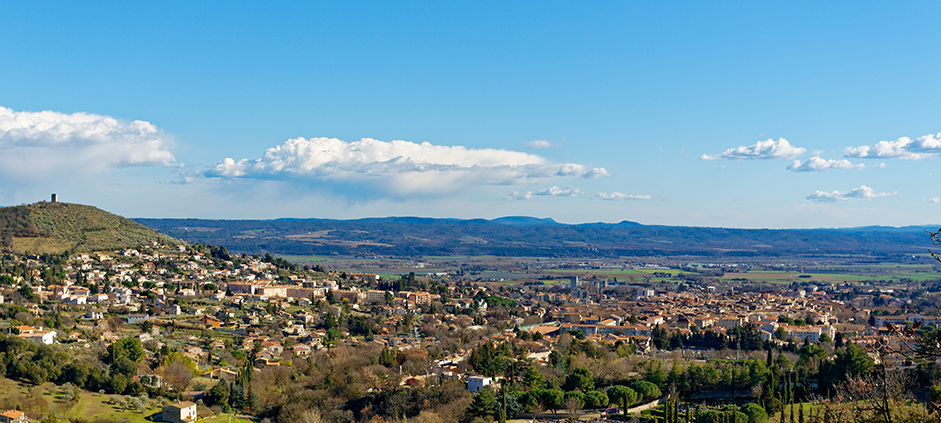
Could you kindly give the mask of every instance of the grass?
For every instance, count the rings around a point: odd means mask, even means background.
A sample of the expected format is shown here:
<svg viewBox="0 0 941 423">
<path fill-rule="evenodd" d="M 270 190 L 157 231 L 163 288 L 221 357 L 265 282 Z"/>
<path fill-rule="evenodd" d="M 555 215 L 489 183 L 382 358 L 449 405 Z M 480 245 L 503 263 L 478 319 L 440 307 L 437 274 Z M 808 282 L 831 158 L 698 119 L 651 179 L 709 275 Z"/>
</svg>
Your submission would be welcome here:
<svg viewBox="0 0 941 423">
<path fill-rule="evenodd" d="M 53 237 L 20 238 L 15 241 L 13 247 L 18 252 L 37 252 L 60 253 L 66 250 L 79 251 L 103 251 L 137 247 L 153 240 L 157 240 L 172 244 L 180 242 L 133 221 L 90 206 L 65 203 L 46 203 L 42 202 L 24 206 L 29 209 L 29 219 L 38 227 Z"/>
<path fill-rule="evenodd" d="M 791 420 L 787 419 L 783 422 L 781 420 L 782 416 L 788 416 L 782 412 L 778 412 L 773 415 L 769 416 L 768 423 L 789 423 Z M 814 404 L 809 402 L 805 402 L 799 404 L 803 409 L 805 420 L 809 420 L 811 416 L 811 410 Z M 799 421 L 799 409 L 795 407 L 794 411 L 795 415 L 794 421 L 796 422 Z"/>
<path fill-rule="evenodd" d="M 145 402 L 147 406 L 146 410 L 141 412 L 126 409 L 120 404 L 113 404 L 109 401 L 112 395 L 84 391 L 76 388 L 77 399 L 73 401 L 68 401 L 61 395 L 61 387 L 49 382 L 39 386 L 31 386 L 6 378 L 0 378 L 0 404 L 8 405 L 18 405 L 28 412 L 50 415 L 56 415 L 65 419 L 82 419 L 87 420 L 96 419 L 127 420 L 133 423 L 150 423 L 148 417 L 161 412 L 162 408 L 158 399 L 151 399 Z M 213 416 L 208 416 L 209 410 L 200 410 L 199 414 L 209 417 L 201 418 L 198 422 L 225 423 L 231 422 L 240 423 L 251 423 L 251 420 L 237 418 L 233 415 L 222 413 Z M 123 401 L 126 396 L 118 396 Z M 43 405 L 38 398 L 45 400 Z"/>
</svg>

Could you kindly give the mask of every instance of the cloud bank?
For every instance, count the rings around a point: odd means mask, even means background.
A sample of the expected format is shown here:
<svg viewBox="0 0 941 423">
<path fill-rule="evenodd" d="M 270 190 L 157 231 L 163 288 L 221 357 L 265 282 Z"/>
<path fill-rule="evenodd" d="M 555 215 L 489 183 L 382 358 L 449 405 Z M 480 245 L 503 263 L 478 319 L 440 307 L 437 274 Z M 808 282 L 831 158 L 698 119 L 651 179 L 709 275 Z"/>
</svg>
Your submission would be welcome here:
<svg viewBox="0 0 941 423">
<path fill-rule="evenodd" d="M 597 198 L 605 200 L 649 200 L 653 197 L 649 195 L 632 195 L 618 192 L 614 192 L 608 193 L 602 192 L 597 195 Z"/>
<path fill-rule="evenodd" d="M 803 163 L 796 159 L 791 166 L 790 164 L 786 169 L 794 172 L 814 172 L 825 171 L 831 169 L 861 169 L 865 168 L 865 164 L 854 164 L 845 159 L 837 160 L 832 159 L 828 160 L 816 156 Z"/>
<path fill-rule="evenodd" d="M 941 133 L 924 135 L 916 140 L 912 140 L 907 137 L 902 137 L 894 141 L 881 141 L 872 146 L 864 146 L 847 148 L 845 151 L 845 157 L 865 158 L 898 158 L 908 160 L 917 160 L 935 157 L 941 154 Z"/>
<path fill-rule="evenodd" d="M 776 159 L 792 159 L 806 152 L 806 149 L 792 146 L 786 139 L 781 138 L 777 141 L 770 139 L 764 141 L 760 141 L 751 146 L 740 146 L 736 148 L 731 148 L 720 154 L 704 154 L 699 158 L 702 160 L 753 160 Z"/>
<path fill-rule="evenodd" d="M 863 185 L 848 192 L 834 191 L 830 192 L 816 191 L 812 194 L 807 196 L 807 199 L 818 202 L 832 202 L 856 199 L 870 199 L 887 197 L 895 194 L 893 193 L 878 193 L 868 186 Z"/>
<path fill-rule="evenodd" d="M 0 171 L 26 175 L 53 167 L 66 170 L 113 168 L 133 166 L 172 166 L 175 160 L 169 149 L 169 140 L 156 126 L 148 122 L 138 120 L 128 123 L 123 123 L 112 117 L 86 113 L 67 114 L 49 111 L 35 112 L 19 112 L 0 106 L 0 148 L 4 153 L 0 159 Z"/>
<path fill-rule="evenodd" d="M 589 169 L 579 164 L 554 164 L 537 155 L 500 149 L 473 149 L 460 146 L 445 146 L 405 141 L 382 141 L 371 139 L 348 142 L 333 138 L 295 138 L 275 147 L 267 149 L 262 158 L 253 160 L 227 158 L 205 173 L 206 177 L 230 179 L 284 179 L 313 184 L 337 184 L 349 187 L 360 187 L 387 195 L 400 196 L 415 194 L 443 194 L 486 185 L 508 185 L 536 182 L 559 177 L 573 177 L 592 178 L 609 175 L 604 168 Z"/>
</svg>

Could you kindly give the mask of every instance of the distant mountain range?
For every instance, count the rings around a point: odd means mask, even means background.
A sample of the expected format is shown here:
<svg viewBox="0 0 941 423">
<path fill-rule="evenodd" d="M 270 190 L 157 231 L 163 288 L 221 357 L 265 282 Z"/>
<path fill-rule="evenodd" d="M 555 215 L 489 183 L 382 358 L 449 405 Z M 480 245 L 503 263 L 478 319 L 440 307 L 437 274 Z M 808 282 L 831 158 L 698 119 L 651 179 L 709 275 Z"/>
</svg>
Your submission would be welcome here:
<svg viewBox="0 0 941 423">
<path fill-rule="evenodd" d="M 272 220 L 128 219 L 86 205 L 42 202 L 34 204 L 0 208 L 0 248 L 24 252 L 98 251 L 134 247 L 152 240 L 174 243 L 180 240 L 226 246 L 232 252 L 255 254 L 370 256 L 464 256 L 487 255 L 510 257 L 614 257 L 699 256 L 729 259 L 751 257 L 805 257 L 843 255 L 882 257 L 925 254 L 932 245 L 925 230 L 937 230 L 937 226 L 877 227 L 784 230 L 717 228 L 643 225 L 636 222 L 564 224 L 549 218 L 514 216 L 491 219 L 444 219 L 413 217 L 393 217 L 346 220 L 289 218 Z"/>
<path fill-rule="evenodd" d="M 347 220 L 290 218 L 271 220 L 141 219 L 134 220 L 168 235 L 192 242 L 223 245 L 233 252 L 284 254 L 288 255 L 413 256 L 489 255 L 531 257 L 591 257 L 648 256 L 767 257 L 842 255 L 885 256 L 924 254 L 931 245 L 925 230 L 937 230 L 935 226 L 837 228 L 833 229 L 742 229 L 643 225 L 636 222 L 564 224 L 549 218 L 513 216 L 494 219 L 444 219 L 413 217 L 370 218 Z"/>
</svg>

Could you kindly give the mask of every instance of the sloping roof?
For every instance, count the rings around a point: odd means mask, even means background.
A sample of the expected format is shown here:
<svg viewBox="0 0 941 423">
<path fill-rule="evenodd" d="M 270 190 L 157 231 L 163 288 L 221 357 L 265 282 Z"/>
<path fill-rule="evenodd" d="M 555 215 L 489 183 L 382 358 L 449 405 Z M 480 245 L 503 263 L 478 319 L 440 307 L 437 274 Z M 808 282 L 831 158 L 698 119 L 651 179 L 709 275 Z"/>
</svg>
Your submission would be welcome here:
<svg viewBox="0 0 941 423">
<path fill-rule="evenodd" d="M 8 411 L 1 413 L 0 414 L 1 415 L 8 418 L 13 419 L 19 418 L 23 416 L 24 412 L 17 410 L 8 410 Z"/>
</svg>

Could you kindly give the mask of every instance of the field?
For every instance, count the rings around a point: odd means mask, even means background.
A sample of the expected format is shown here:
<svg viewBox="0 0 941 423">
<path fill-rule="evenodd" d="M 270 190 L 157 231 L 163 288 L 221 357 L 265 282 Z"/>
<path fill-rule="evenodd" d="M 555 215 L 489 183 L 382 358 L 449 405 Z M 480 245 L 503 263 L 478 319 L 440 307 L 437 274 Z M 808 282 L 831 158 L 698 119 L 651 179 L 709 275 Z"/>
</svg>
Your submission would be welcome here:
<svg viewBox="0 0 941 423">
<path fill-rule="evenodd" d="M 279 256 L 289 261 L 303 265 L 307 264 L 311 264 L 325 262 L 332 262 L 336 259 L 326 257 L 310 256 L 287 255 L 283 255 Z"/>
<path fill-rule="evenodd" d="M 89 392 L 75 388 L 76 398 L 72 400 L 65 399 L 63 388 L 50 382 L 39 386 L 30 386 L 5 378 L 0 378 L 0 408 L 6 410 L 18 407 L 32 417 L 43 415 L 55 415 L 65 419 L 80 419 L 91 421 L 98 419 L 125 420 L 134 423 L 148 423 L 151 416 L 160 412 L 163 405 L 170 403 L 165 400 L 157 399 L 142 400 L 143 408 L 140 412 L 132 406 L 125 407 L 133 397 L 118 395 L 118 396 Z M 215 415 L 208 409 L 199 410 L 200 422 L 220 423 L 225 422 L 250 423 L 251 421 L 223 413 Z"/>
<path fill-rule="evenodd" d="M 791 414 L 779 412 L 769 416 L 768 423 L 786 423 L 790 421 L 789 418 Z M 814 404 L 809 402 L 805 402 L 798 405 L 803 408 L 803 410 L 805 419 L 809 419 L 811 416 L 811 410 Z M 797 404 L 795 404 L 794 410 L 795 416 L 794 421 L 798 421 L 800 412 Z M 782 416 L 784 417 L 784 421 L 782 421 Z"/>
</svg>

